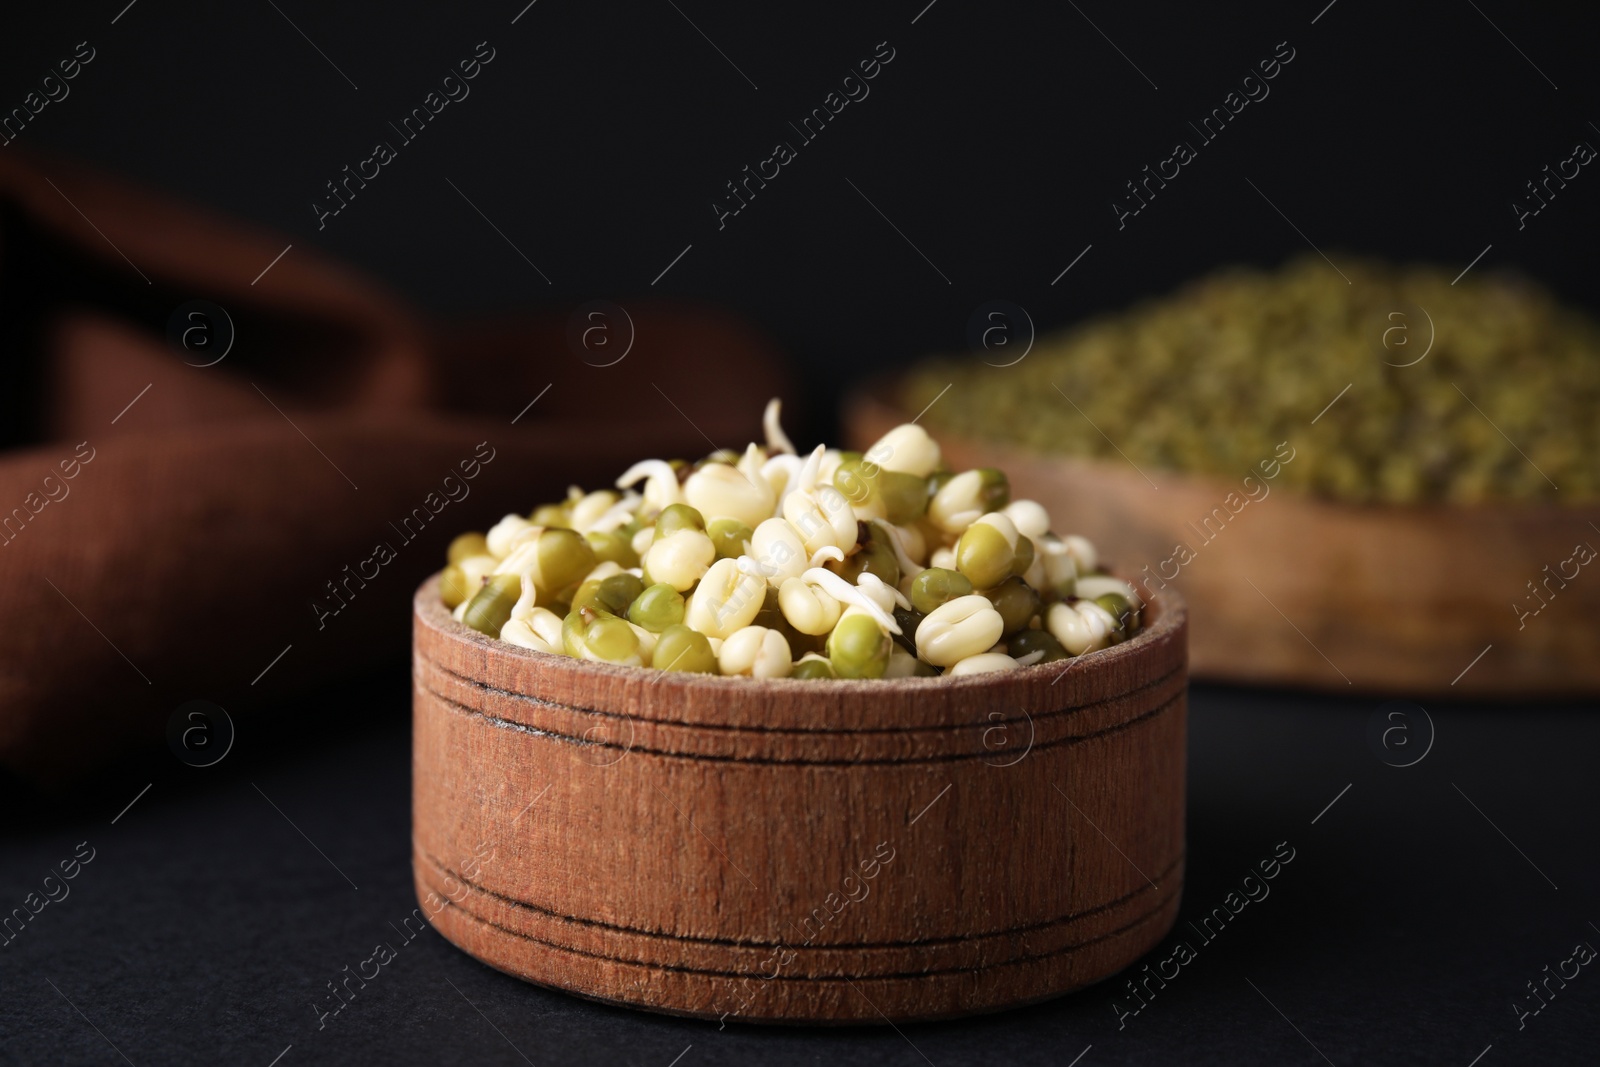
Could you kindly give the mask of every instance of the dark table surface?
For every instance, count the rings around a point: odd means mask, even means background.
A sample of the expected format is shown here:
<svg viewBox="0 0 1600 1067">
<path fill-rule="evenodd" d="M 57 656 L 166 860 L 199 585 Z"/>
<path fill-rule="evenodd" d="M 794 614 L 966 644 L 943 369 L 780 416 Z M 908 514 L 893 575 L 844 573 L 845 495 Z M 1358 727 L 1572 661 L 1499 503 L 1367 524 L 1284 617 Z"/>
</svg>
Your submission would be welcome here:
<svg viewBox="0 0 1600 1067">
<path fill-rule="evenodd" d="M 208 768 L 185 766 L 164 750 L 139 757 L 65 797 L 42 797 L 9 785 L 0 866 L 0 906 L 19 907 L 61 862 L 92 853 L 67 886 L 0 950 L 0 1062 L 86 1064 L 620 1064 L 655 1067 L 719 1064 L 1098 1064 L 1121 1063 L 1421 1064 L 1594 1063 L 1600 1055 L 1600 978 L 1571 960 L 1579 943 L 1600 946 L 1597 777 L 1600 719 L 1593 708 L 1432 704 L 1394 719 L 1384 701 L 1197 686 L 1191 691 L 1188 880 L 1179 926 L 1147 961 L 1165 959 L 1185 939 L 1196 954 L 1138 1013 L 1119 1018 L 1114 1002 L 1132 1006 L 1118 978 L 1039 1006 L 946 1024 L 824 1030 L 708 1024 L 601 1006 L 514 980 L 472 960 L 430 930 L 408 944 L 339 1015 L 318 1019 L 328 983 L 366 957 L 416 905 L 410 876 L 408 696 L 401 665 L 383 677 L 329 692 L 274 719 L 243 722 L 229 757 Z M 1214 908 L 1285 841 L 1295 859 L 1208 944 L 1186 925 Z M 1576 978 L 1549 981 L 1540 1012 L 1526 984 L 1577 966 Z M 1374 716 L 1390 734 L 1387 748 L 1368 739 Z"/>
</svg>

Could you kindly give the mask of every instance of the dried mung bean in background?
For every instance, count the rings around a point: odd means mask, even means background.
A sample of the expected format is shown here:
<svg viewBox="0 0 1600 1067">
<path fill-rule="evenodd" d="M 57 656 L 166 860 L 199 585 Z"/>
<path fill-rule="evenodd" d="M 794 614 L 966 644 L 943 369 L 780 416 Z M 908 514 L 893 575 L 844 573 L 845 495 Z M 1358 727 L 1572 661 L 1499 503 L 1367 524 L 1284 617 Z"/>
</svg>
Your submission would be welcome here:
<svg viewBox="0 0 1600 1067">
<path fill-rule="evenodd" d="M 1034 450 L 1235 479 L 1249 471 L 1272 485 L 1354 502 L 1484 501 L 1553 498 L 1573 502 L 1600 497 L 1600 327 L 1531 283 L 1478 270 L 1455 281 L 1458 271 L 1338 258 L 1343 276 L 1318 257 L 1299 258 L 1276 270 L 1228 269 L 1197 280 L 1174 293 L 1039 339 L 1024 361 L 1001 369 L 956 357 L 935 360 L 906 379 L 901 398 L 904 408 L 919 412 L 948 388 L 922 419 L 932 430 L 1026 446 Z M 957 503 L 935 496 L 929 514 L 937 520 Z"/>
</svg>

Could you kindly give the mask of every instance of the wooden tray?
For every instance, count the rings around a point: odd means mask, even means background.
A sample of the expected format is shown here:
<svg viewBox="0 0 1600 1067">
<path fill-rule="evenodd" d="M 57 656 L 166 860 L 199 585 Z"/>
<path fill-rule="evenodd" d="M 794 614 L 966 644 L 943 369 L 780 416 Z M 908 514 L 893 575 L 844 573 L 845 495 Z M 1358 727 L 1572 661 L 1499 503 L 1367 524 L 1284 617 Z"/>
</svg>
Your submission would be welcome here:
<svg viewBox="0 0 1600 1067">
<path fill-rule="evenodd" d="M 1244 500 L 1241 483 L 1151 471 L 1156 488 L 1129 464 L 1048 456 L 1001 444 L 936 435 L 951 467 L 994 466 L 1008 473 L 1015 496 L 1039 500 L 1062 530 L 1088 536 L 1117 570 L 1143 589 L 1161 583 L 1182 592 L 1194 619 L 1191 666 L 1197 678 L 1408 694 L 1471 697 L 1573 696 L 1600 693 L 1600 568 L 1568 562 L 1581 542 L 1600 548 L 1600 506 L 1563 507 L 1544 505 L 1412 506 L 1339 504 L 1271 487 L 1270 494 L 1198 532 L 1196 527 L 1232 493 Z M 887 389 L 868 389 L 848 400 L 843 420 L 851 446 L 864 448 L 912 415 L 887 400 Z M 1168 563 L 1180 541 L 1194 552 L 1186 566 Z M 1518 616 L 1541 606 L 1528 583 L 1538 584 L 1547 603 L 1536 615 Z M 1577 575 L 1563 582 L 1557 569 Z"/>
<path fill-rule="evenodd" d="M 414 871 L 419 900 L 437 931 L 468 953 L 507 973 L 593 999 L 693 1017 L 772 1023 L 869 1023 L 954 1017 L 1042 1000 L 1108 977 L 1156 945 L 1175 922 L 1184 874 L 1186 620 L 1176 596 L 1158 598 L 1135 639 L 1077 660 L 970 678 L 857 682 L 757 681 L 619 667 L 542 654 L 487 639 L 453 621 L 438 599 L 435 577 L 415 596 Z"/>
</svg>

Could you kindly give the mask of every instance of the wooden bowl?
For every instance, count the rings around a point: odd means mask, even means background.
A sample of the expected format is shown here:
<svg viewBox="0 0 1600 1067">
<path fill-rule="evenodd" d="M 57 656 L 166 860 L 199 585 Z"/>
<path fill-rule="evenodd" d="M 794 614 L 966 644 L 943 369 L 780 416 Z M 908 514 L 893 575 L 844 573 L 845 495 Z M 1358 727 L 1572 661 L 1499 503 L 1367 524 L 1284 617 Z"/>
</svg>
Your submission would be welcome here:
<svg viewBox="0 0 1600 1067">
<path fill-rule="evenodd" d="M 593 999 L 679 1015 L 773 1023 L 875 1023 L 946 1018 L 1036 1002 L 1108 977 L 1156 945 L 1175 922 L 1184 874 L 1186 619 L 1181 600 L 1163 595 L 1149 608 L 1147 628 L 1128 642 L 1072 661 L 968 678 L 828 682 L 724 678 L 590 663 L 495 642 L 455 622 L 440 602 L 435 577 L 415 596 L 414 871 L 418 897 L 436 930 L 477 959 L 518 977 Z"/>
<path fill-rule="evenodd" d="M 1575 545 L 1600 546 L 1600 506 L 1501 505 L 1451 506 L 1354 505 L 1326 501 L 1265 484 L 1271 492 L 1252 503 L 1240 483 L 1147 470 L 1156 487 L 1129 464 L 1045 455 L 1019 447 L 936 434 L 950 467 L 997 466 L 1010 477 L 1014 496 L 1039 500 L 1063 530 L 1089 536 L 1117 570 L 1141 589 L 1180 589 L 1196 622 L 1190 660 L 1195 678 L 1408 694 L 1509 698 L 1600 694 L 1600 569 L 1573 562 Z M 916 413 L 897 408 L 883 387 L 861 391 L 848 400 L 844 418 L 850 447 L 865 448 Z M 1174 551 L 1180 543 L 1193 552 L 1187 564 Z"/>
</svg>

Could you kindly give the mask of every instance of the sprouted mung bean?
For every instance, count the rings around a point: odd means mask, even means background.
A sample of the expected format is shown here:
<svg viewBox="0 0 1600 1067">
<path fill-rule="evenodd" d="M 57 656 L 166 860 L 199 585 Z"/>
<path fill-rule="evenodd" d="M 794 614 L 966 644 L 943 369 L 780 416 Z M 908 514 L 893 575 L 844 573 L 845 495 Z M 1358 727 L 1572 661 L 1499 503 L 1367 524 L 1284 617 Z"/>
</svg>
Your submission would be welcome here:
<svg viewBox="0 0 1600 1067">
<path fill-rule="evenodd" d="M 1006 475 L 994 468 L 956 472 L 943 469 L 939 446 L 920 425 L 900 425 L 863 454 L 820 447 L 801 457 L 783 433 L 776 399 L 766 409 L 765 444 L 692 462 L 647 460 L 625 471 L 612 490 L 569 489 L 568 499 L 506 516 L 485 533 L 463 533 L 451 543 L 439 593 L 458 621 L 482 633 L 531 650 L 623 665 L 758 678 L 865 679 L 990 673 L 1080 656 L 1125 640 L 1138 630 L 1142 605 L 1131 585 L 1102 571 L 1095 547 L 1081 536 L 1055 534 L 1047 510 L 1032 500 L 1012 500 Z"/>
<path fill-rule="evenodd" d="M 1012 442 L 1037 451 L 1103 458 L 1112 462 L 1232 478 L 1288 440 L 1307 443 L 1295 463 L 1283 467 L 1280 484 L 1340 500 L 1398 502 L 1555 498 L 1571 502 L 1600 494 L 1600 326 L 1530 284 L 1477 270 L 1452 283 L 1458 272 L 1339 259 L 1342 275 L 1316 256 L 1271 271 L 1232 269 L 1202 279 L 1173 294 L 1040 340 L 1022 362 L 1001 369 L 966 357 L 937 359 L 908 378 L 901 400 L 907 410 L 920 411 L 953 384 L 920 421 L 952 435 Z"/>
</svg>

